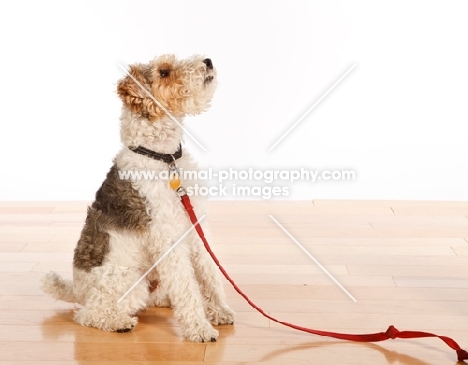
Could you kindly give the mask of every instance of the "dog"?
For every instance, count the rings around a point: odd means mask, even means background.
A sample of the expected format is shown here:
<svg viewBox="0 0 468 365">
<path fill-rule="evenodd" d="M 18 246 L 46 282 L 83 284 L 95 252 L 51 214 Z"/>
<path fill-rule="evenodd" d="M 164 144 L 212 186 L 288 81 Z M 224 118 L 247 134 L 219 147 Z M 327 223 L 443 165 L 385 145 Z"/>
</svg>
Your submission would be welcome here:
<svg viewBox="0 0 468 365">
<path fill-rule="evenodd" d="M 185 116 L 199 114 L 207 110 L 217 87 L 217 74 L 211 59 L 198 55 L 181 60 L 172 55 L 162 55 L 147 63 L 130 65 L 127 76 L 118 81 L 117 92 L 123 103 L 121 118 L 121 138 L 123 145 L 87 213 L 86 220 L 74 252 L 73 265 L 73 280 L 66 280 L 51 271 L 42 280 L 42 290 L 58 299 L 81 304 L 73 316 L 76 323 L 108 331 L 128 332 L 138 324 L 137 312 L 151 306 L 171 307 L 186 339 L 195 342 L 215 342 L 219 333 L 212 325 L 234 324 L 234 313 L 226 303 L 220 270 L 208 255 L 195 230 L 191 230 L 175 248 L 151 270 L 143 280 L 138 281 L 192 226 L 178 195 L 165 179 L 122 179 L 120 173 L 124 171 L 145 171 L 166 172 L 175 166 L 186 171 L 197 171 L 197 166 L 187 150 L 182 151 L 183 129 L 182 123 Z M 204 197 L 192 196 L 192 204 L 199 217 L 205 214 Z M 183 180 L 183 185 L 188 188 L 203 184 L 192 176 L 193 180 Z M 125 295 L 137 282 L 136 286 Z"/>
</svg>

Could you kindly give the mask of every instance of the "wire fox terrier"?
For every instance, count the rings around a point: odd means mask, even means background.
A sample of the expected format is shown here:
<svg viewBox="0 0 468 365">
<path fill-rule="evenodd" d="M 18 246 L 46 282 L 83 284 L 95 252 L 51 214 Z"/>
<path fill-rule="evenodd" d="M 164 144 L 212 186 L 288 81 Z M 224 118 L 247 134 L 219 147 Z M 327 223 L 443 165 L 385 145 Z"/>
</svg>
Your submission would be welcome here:
<svg viewBox="0 0 468 365">
<path fill-rule="evenodd" d="M 57 299 L 79 303 L 82 307 L 74 313 L 74 320 L 81 325 L 94 327 L 108 331 L 127 332 L 137 325 L 137 312 L 149 306 L 171 307 L 186 339 L 197 342 L 217 341 L 218 332 L 212 325 L 233 324 L 234 312 L 227 306 L 220 272 L 205 250 L 194 229 L 141 281 L 125 297 L 124 295 L 165 252 L 190 229 L 191 223 L 177 193 L 169 185 L 167 180 L 120 180 L 119 171 L 167 171 L 171 160 L 176 160 L 178 167 L 184 170 L 197 171 L 197 165 L 186 150 L 181 150 L 183 135 L 182 121 L 184 116 L 199 114 L 208 108 L 216 87 L 216 71 L 210 59 L 198 56 L 180 61 L 172 55 L 163 55 L 146 64 L 130 65 L 129 74 L 118 82 L 117 92 L 123 102 L 121 121 L 121 139 L 124 146 L 114 159 L 114 163 L 88 211 L 86 221 L 75 249 L 73 263 L 73 280 L 65 280 L 52 271 L 43 278 L 43 290 Z M 192 195 L 192 203 L 200 217 L 205 212 L 204 198 Z M 184 179 L 184 186 L 193 187 L 201 181 Z"/>
</svg>

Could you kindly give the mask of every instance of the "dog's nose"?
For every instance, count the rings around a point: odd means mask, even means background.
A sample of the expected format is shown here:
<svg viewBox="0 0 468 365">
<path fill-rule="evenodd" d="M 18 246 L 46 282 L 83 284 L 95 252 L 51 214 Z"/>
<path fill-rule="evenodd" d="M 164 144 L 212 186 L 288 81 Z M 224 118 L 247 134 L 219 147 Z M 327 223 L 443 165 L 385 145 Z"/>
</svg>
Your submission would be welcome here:
<svg viewBox="0 0 468 365">
<path fill-rule="evenodd" d="M 203 60 L 203 61 L 207 67 L 207 68 L 212 70 L 213 68 L 213 64 L 210 58 L 207 58 Z"/>
</svg>

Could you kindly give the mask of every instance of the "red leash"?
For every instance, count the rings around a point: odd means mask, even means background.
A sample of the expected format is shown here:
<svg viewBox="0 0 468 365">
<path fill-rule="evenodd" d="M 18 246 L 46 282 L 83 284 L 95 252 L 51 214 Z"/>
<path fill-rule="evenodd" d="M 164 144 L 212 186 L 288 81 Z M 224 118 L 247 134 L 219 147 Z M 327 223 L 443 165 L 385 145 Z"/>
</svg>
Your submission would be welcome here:
<svg viewBox="0 0 468 365">
<path fill-rule="evenodd" d="M 268 319 L 294 329 L 309 333 L 316 335 L 351 341 L 358 342 L 378 342 L 397 338 L 406 339 L 417 338 L 436 337 L 442 340 L 451 348 L 456 351 L 458 361 L 468 360 L 468 352 L 464 350 L 451 338 L 444 336 L 439 336 L 431 333 L 415 331 L 399 331 L 392 325 L 384 332 L 369 334 L 346 334 L 323 331 L 307 328 L 281 321 L 271 316 L 266 313 L 248 298 L 235 283 L 221 265 L 219 261 L 211 249 L 205 237 L 202 229 L 200 225 L 191 204 L 189 196 L 182 192 L 181 199 L 182 203 L 187 211 L 191 221 L 203 242 L 206 249 L 225 277 L 239 294 L 255 309 Z"/>
</svg>

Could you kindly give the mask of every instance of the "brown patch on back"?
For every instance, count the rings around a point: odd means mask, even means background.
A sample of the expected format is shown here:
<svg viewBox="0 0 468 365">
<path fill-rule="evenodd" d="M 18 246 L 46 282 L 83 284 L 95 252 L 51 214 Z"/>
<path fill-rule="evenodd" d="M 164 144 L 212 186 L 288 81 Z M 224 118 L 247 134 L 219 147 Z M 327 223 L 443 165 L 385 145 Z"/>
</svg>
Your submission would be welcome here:
<svg viewBox="0 0 468 365">
<path fill-rule="evenodd" d="M 100 216 L 102 216 L 101 212 L 89 207 L 86 221 L 75 249 L 73 263 L 74 267 L 84 270 L 88 272 L 94 267 L 101 266 L 105 256 L 109 250 L 109 234 L 104 231 L 104 227 L 102 225 L 105 220 Z"/>
<path fill-rule="evenodd" d="M 118 173 L 117 168 L 114 164 L 110 170 L 100 189 L 96 192 L 96 199 L 88 210 L 87 218 L 75 250 L 73 263 L 75 267 L 89 272 L 93 267 L 101 266 L 105 257 L 109 250 L 109 237 L 108 230 L 129 230 L 142 233 L 146 230 L 151 219 L 146 209 L 145 201 L 133 187 L 130 181 L 120 179 Z"/>
</svg>

